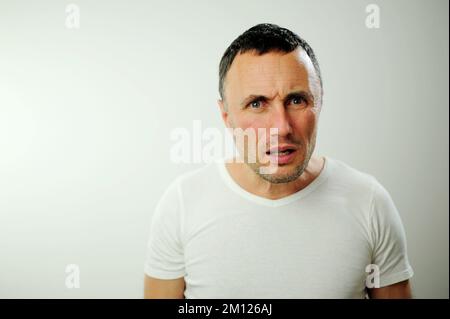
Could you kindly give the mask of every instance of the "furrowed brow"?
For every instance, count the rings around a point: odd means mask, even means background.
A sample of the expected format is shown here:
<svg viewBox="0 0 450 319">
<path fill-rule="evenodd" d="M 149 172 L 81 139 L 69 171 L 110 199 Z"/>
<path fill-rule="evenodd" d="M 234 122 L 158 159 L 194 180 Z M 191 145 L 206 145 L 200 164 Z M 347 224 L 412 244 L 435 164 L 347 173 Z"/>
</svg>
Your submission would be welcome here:
<svg viewBox="0 0 450 319">
<path fill-rule="evenodd" d="M 284 99 L 285 102 L 297 97 L 301 97 L 305 99 L 309 102 L 314 102 L 314 98 L 312 94 L 310 92 L 301 90 L 299 91 L 295 91 L 288 94 Z"/>
<path fill-rule="evenodd" d="M 305 99 L 309 102 L 314 102 L 314 98 L 312 94 L 310 92 L 302 90 L 297 90 L 299 91 L 295 91 L 291 92 L 285 96 L 284 101 L 288 101 L 293 98 L 297 97 L 301 97 Z M 240 104 L 241 107 L 245 107 L 247 105 L 251 102 L 257 100 L 266 101 L 270 100 L 270 98 L 266 96 L 262 95 L 258 95 L 252 94 L 242 100 Z"/>
<path fill-rule="evenodd" d="M 258 100 L 267 101 L 268 99 L 268 97 L 261 95 L 250 95 L 248 96 L 242 100 L 240 106 L 243 107 L 244 107 L 252 101 Z"/>
</svg>

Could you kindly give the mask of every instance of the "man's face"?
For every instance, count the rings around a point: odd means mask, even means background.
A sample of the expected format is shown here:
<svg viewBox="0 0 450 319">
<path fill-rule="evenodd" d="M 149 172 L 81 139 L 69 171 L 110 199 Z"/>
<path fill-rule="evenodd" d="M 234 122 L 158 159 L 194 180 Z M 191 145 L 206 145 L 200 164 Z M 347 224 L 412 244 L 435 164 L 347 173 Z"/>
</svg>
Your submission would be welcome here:
<svg viewBox="0 0 450 319">
<path fill-rule="evenodd" d="M 321 91 L 319 79 L 311 61 L 304 50 L 300 48 L 289 53 L 271 52 L 261 55 L 250 51 L 236 56 L 226 76 L 224 87 L 224 100 L 219 102 L 225 123 L 229 128 L 255 131 L 257 139 L 256 161 L 248 161 L 250 143 L 244 143 L 237 146 L 246 163 L 260 176 L 271 183 L 285 183 L 296 180 L 303 172 L 307 166 L 315 146 L 318 119 L 321 107 Z M 264 174 L 259 169 L 269 165 L 269 161 L 277 163 L 276 173 Z M 271 144 L 271 140 L 275 140 L 278 144 Z M 278 130 L 275 134 L 273 129 Z"/>
</svg>

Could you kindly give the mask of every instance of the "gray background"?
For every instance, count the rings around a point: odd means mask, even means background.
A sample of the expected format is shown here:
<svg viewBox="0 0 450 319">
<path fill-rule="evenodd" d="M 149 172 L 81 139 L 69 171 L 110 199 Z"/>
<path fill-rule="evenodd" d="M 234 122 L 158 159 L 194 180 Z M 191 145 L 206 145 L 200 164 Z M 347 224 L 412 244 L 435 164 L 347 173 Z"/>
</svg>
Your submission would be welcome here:
<svg viewBox="0 0 450 319">
<path fill-rule="evenodd" d="M 413 285 L 415 296 L 422 298 L 448 298 L 448 144 L 448 1 L 440 1 L 278 1 L 86 1 L 74 1 L 81 9 L 81 29 L 66 29 L 65 1 L 0 1 L 0 297 L 79 298 L 141 298 L 145 249 L 152 212 L 159 197 L 175 176 L 200 164 L 173 164 L 169 157 L 171 131 L 177 127 L 191 128 L 193 119 L 200 119 L 205 127 L 223 127 L 217 107 L 217 66 L 222 53 L 233 39 L 252 25 L 262 22 L 272 22 L 291 29 L 306 39 L 316 51 L 323 73 L 325 93 L 318 137 L 317 154 L 337 158 L 360 170 L 374 175 L 390 192 L 400 212 L 407 234 L 410 261 L 415 271 Z M 378 30 L 365 28 L 366 6 L 375 2 L 381 9 L 381 26 Z M 65 266 L 74 263 L 81 267 L 80 289 L 66 289 Z"/>
</svg>

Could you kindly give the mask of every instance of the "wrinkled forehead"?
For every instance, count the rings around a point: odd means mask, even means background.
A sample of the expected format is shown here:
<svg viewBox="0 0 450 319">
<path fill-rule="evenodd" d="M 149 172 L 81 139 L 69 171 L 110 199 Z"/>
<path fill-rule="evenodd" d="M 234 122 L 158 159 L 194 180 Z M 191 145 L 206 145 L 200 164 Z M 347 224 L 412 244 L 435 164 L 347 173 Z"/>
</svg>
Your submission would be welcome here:
<svg viewBox="0 0 450 319">
<path fill-rule="evenodd" d="M 227 74 L 225 81 L 225 93 L 228 98 L 233 99 L 252 94 L 268 96 L 279 94 L 285 94 L 294 89 L 301 89 L 315 94 L 317 89 L 316 85 L 318 78 L 313 65 L 309 57 L 303 49 L 299 48 L 289 53 L 279 52 L 270 52 L 260 55 L 253 51 L 250 51 L 236 56 Z"/>
</svg>

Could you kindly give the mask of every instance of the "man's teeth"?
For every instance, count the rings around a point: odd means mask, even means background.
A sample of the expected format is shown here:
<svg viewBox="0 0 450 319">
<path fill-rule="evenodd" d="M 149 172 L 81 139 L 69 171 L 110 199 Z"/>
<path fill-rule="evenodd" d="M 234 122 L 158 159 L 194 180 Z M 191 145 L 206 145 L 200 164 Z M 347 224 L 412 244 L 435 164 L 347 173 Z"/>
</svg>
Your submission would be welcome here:
<svg viewBox="0 0 450 319">
<path fill-rule="evenodd" d="M 284 151 L 277 151 L 269 152 L 270 154 L 279 155 L 285 155 L 289 154 L 293 152 L 292 150 L 286 150 Z"/>
</svg>

